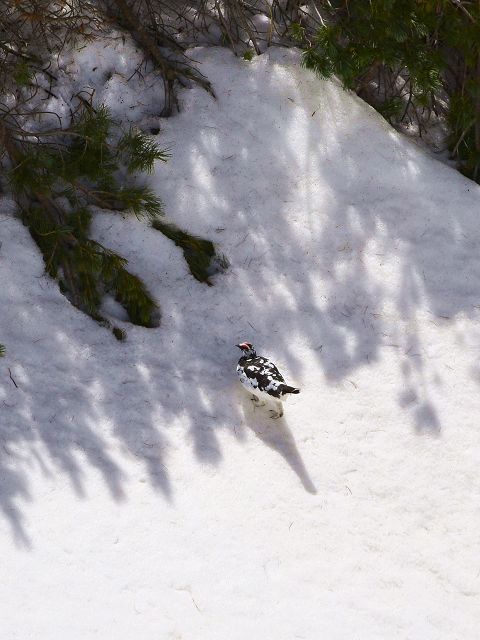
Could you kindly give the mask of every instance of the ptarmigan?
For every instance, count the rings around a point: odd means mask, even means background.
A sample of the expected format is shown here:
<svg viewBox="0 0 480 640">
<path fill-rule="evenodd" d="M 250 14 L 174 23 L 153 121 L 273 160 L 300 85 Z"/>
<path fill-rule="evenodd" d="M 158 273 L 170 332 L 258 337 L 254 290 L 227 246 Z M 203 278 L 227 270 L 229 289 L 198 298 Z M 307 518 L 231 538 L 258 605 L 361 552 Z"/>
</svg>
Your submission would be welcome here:
<svg viewBox="0 0 480 640">
<path fill-rule="evenodd" d="M 260 399 L 264 400 L 263 404 L 268 401 L 275 403 L 276 411 L 271 410 L 271 418 L 280 418 L 283 414 L 283 408 L 282 401 L 287 394 L 300 394 L 300 389 L 287 385 L 277 368 L 269 359 L 257 355 L 252 343 L 244 342 L 237 345 L 243 352 L 239 360 L 237 367 L 237 373 L 243 386 L 253 395 L 253 399 L 255 403 L 260 404 Z"/>
</svg>

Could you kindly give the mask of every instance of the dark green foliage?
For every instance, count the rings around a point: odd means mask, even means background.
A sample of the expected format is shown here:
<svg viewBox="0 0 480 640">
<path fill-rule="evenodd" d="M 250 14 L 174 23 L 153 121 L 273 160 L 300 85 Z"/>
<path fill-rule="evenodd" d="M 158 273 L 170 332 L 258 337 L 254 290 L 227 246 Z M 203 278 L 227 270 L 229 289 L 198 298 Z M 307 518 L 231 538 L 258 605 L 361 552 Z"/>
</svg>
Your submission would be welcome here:
<svg viewBox="0 0 480 640">
<path fill-rule="evenodd" d="M 113 327 L 112 329 L 112 333 L 116 339 L 120 341 L 124 341 L 126 338 L 126 332 L 122 329 L 118 327 Z"/>
<path fill-rule="evenodd" d="M 151 220 L 155 220 L 158 216 L 163 215 L 163 210 L 161 201 L 155 193 L 147 187 L 132 185 L 126 185 L 119 188 L 119 190 L 114 194 L 116 201 L 112 202 L 115 208 L 124 210 L 125 209 L 133 213 L 138 217 L 146 217 Z"/>
<path fill-rule="evenodd" d="M 120 304 L 125 308 L 132 323 L 147 327 L 158 326 L 158 309 L 141 280 L 126 269 L 127 260 L 88 237 L 91 219 L 91 215 L 87 209 L 80 209 L 66 216 L 66 226 L 59 227 L 49 222 L 47 218 L 34 209 L 25 214 L 24 219 L 43 254 L 47 272 L 53 277 L 58 279 L 61 290 L 82 310 L 97 320 L 104 320 L 98 310 L 104 293 L 111 293 Z"/>
<path fill-rule="evenodd" d="M 453 157 L 458 159 L 462 170 L 475 179 L 479 179 L 480 155 L 480 61 L 478 44 L 480 40 L 480 4 L 449 0 L 371 0 L 367 2 L 349 2 L 345 1 L 321 3 L 328 20 L 319 30 L 310 42 L 301 25 L 292 26 L 292 36 L 305 44 L 304 64 L 326 78 L 338 74 L 345 86 L 356 91 L 393 123 L 398 123 L 406 120 L 417 124 L 421 133 L 431 112 L 444 115 L 450 129 L 449 145 Z"/>
<path fill-rule="evenodd" d="M 153 139 L 141 132 L 135 132 L 131 130 L 121 138 L 118 144 L 118 149 L 122 152 L 128 155 L 128 159 L 127 168 L 130 173 L 141 172 L 152 173 L 155 160 L 159 160 L 166 161 L 170 154 L 165 150 L 160 149 Z"/>
<path fill-rule="evenodd" d="M 333 23 L 320 29 L 314 38 L 313 45 L 305 53 L 305 64 L 324 76 L 338 75 L 347 87 L 355 89 L 358 83 L 374 66 L 381 65 L 399 70 L 404 67 L 408 69 L 411 82 L 415 85 L 417 93 L 425 94 L 440 87 L 440 71 L 443 64 L 442 58 L 436 54 L 428 36 L 439 28 L 439 19 L 433 6 L 439 3 L 425 2 L 420 3 L 415 0 L 373 0 L 369 2 L 357 2 L 349 3 L 348 8 L 341 3 L 334 3 L 337 11 L 332 14 Z"/>
<path fill-rule="evenodd" d="M 55 157 L 45 148 L 34 146 L 30 151 L 28 148 L 23 151 L 19 151 L 16 158 L 16 165 L 9 174 L 9 180 L 13 190 L 17 193 L 27 194 L 33 191 L 49 192 L 55 178 Z"/>
<path fill-rule="evenodd" d="M 162 116 L 170 115 L 178 106 L 176 94 L 177 87 L 197 83 L 214 96 L 210 83 L 195 67 L 177 38 L 177 26 L 171 26 L 171 8 L 161 3 L 124 0 L 106 3 L 77 0 L 72 3 L 53 3 L 48 1 L 6 0 L 1 8 L 0 69 L 0 155 L 3 176 L 7 177 L 22 217 L 43 255 L 46 271 L 58 281 L 60 289 L 74 305 L 105 326 L 109 326 L 117 339 L 124 340 L 125 331 L 112 326 L 101 314 L 103 297 L 111 295 L 123 306 L 132 322 L 147 327 L 158 325 L 159 309 L 142 281 L 127 270 L 126 260 L 90 238 L 91 217 L 95 207 L 130 213 L 154 222 L 163 214 L 160 198 L 136 174 L 152 172 L 156 160 L 167 160 L 169 154 L 143 133 L 135 130 L 121 131 L 104 107 L 93 108 L 93 95 L 83 90 L 70 98 L 71 123 L 58 125 L 46 102 L 58 92 L 60 54 L 119 28 L 127 31 L 143 52 L 146 65 L 154 64 L 156 74 L 164 81 L 165 101 Z M 226 267 L 227 261 L 215 253 L 213 244 L 182 233 L 178 240 L 194 276 L 210 285 L 209 276 Z M 228 21 L 218 7 L 218 18 L 229 33 Z M 208 22 L 201 18 L 194 26 L 194 31 L 202 31 Z M 206 6 L 201 10 L 210 14 L 213 9 Z M 175 6 L 174 15 L 182 16 Z M 247 24 L 244 15 L 237 17 Z"/>
<path fill-rule="evenodd" d="M 13 70 L 13 78 L 16 84 L 20 86 L 26 86 L 32 81 L 33 71 L 30 65 L 24 60 L 19 60 L 16 64 Z"/>
<path fill-rule="evenodd" d="M 66 148 L 54 148 L 55 160 L 59 162 L 59 172 L 64 181 L 71 183 L 79 179 L 87 179 L 93 182 L 101 189 L 109 190 L 115 186 L 115 177 L 114 173 L 119 167 L 118 151 L 109 144 L 108 138 L 111 134 L 114 123 L 107 109 L 102 106 L 97 110 L 86 108 L 81 110 L 80 115 L 72 125 L 66 141 Z"/>
<path fill-rule="evenodd" d="M 108 290 L 113 292 L 117 301 L 122 305 L 127 312 L 131 322 L 138 325 L 151 328 L 152 327 L 158 326 L 158 308 L 156 304 L 152 299 L 144 283 L 136 276 L 132 274 L 125 269 L 126 261 L 116 254 L 109 252 L 104 259 L 106 270 L 108 271 L 110 278 L 105 280 Z"/>
<path fill-rule="evenodd" d="M 381 114 L 384 118 L 390 122 L 400 119 L 401 115 L 404 110 L 404 105 L 402 101 L 399 97 L 393 97 L 392 99 L 386 100 L 378 105 L 377 109 Z"/>
<path fill-rule="evenodd" d="M 173 240 L 176 245 L 182 248 L 185 259 L 193 276 L 199 281 L 211 286 L 210 277 L 228 268 L 229 263 L 227 258 L 221 254 L 217 254 L 214 244 L 210 241 L 183 231 L 173 224 L 157 219 L 152 222 L 152 226 L 157 230 L 162 232 L 165 236 Z"/>
<path fill-rule="evenodd" d="M 138 171 L 152 172 L 155 160 L 167 160 L 168 154 L 162 150 L 146 135 L 132 131 L 115 136 L 115 124 L 104 106 L 96 110 L 87 107 L 81 110 L 68 130 L 60 130 L 53 136 L 39 134 L 35 141 L 11 139 L 8 145 L 13 166 L 8 173 L 9 181 L 19 203 L 23 220 L 42 253 L 46 270 L 50 276 L 58 280 L 61 291 L 80 309 L 105 326 L 111 326 L 100 312 L 103 296 L 110 293 L 125 310 L 131 322 L 144 327 L 159 326 L 159 308 L 141 280 L 127 270 L 127 260 L 90 238 L 92 205 L 125 212 L 148 218 L 156 228 L 181 247 L 191 272 L 197 280 L 211 285 L 210 277 L 228 266 L 228 260 L 216 252 L 212 242 L 191 235 L 172 224 L 159 220 L 163 212 L 161 201 L 155 193 L 134 179 Z M 122 341 L 126 333 L 118 327 L 111 327 L 115 337 Z"/>
<path fill-rule="evenodd" d="M 130 132 L 121 136 L 119 143 L 115 143 L 115 126 L 107 110 L 102 107 L 97 110 L 86 108 L 81 110 L 69 130 L 59 130 L 53 138 L 39 134 L 38 140 L 21 144 L 17 141 L 11 141 L 9 147 L 14 161 L 8 175 L 13 190 L 17 195 L 23 218 L 44 257 L 46 271 L 53 277 L 58 279 L 60 288 L 73 304 L 98 321 L 110 325 L 99 312 L 104 293 L 111 293 L 125 309 L 132 323 L 147 327 L 157 326 L 159 317 L 158 307 L 141 280 L 126 269 L 127 261 L 90 238 L 91 204 L 126 211 L 155 220 L 162 212 L 161 202 L 153 191 L 135 182 L 133 174 L 140 170 L 151 171 L 155 160 L 166 160 L 166 154 L 144 135 Z M 114 328 L 114 336 L 122 340 L 126 335 L 120 329 Z"/>
<path fill-rule="evenodd" d="M 0 344 L 0 357 L 3 357 L 5 354 L 5 349 L 4 345 Z"/>
</svg>

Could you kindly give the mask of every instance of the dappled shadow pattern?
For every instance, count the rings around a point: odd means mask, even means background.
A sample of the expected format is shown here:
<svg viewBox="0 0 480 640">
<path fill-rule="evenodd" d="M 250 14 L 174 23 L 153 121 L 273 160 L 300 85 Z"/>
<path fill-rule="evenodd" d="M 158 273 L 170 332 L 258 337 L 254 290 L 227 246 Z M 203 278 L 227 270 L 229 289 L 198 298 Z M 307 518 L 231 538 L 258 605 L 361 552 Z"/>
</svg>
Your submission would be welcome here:
<svg viewBox="0 0 480 640">
<path fill-rule="evenodd" d="M 3 244 L 1 260 L 3 323 L 10 328 L 7 358 L 1 363 L 0 504 L 19 544 L 29 545 L 23 510 L 33 493 L 28 480 L 31 466 L 46 474 L 64 473 L 78 495 L 88 494 L 84 481 L 90 468 L 98 471 L 115 501 L 129 494 L 121 460 L 134 457 L 145 470 L 150 483 L 168 500 L 174 500 L 175 490 L 168 467 L 169 447 L 180 437 L 201 464 L 217 465 L 221 458 L 220 429 L 243 443 L 250 428 L 262 443 L 278 453 L 311 494 L 316 490 L 292 436 L 294 414 L 276 423 L 245 417 L 234 386 L 237 341 L 249 339 L 281 365 L 291 383 L 308 390 L 313 369 L 331 386 L 348 379 L 354 372 L 378 362 L 387 350 L 394 350 L 399 367 L 390 392 L 417 432 L 440 434 L 442 426 L 429 375 L 436 364 L 422 337 L 421 322 L 449 323 L 457 316 L 476 317 L 480 288 L 480 246 L 477 216 L 479 187 L 419 152 L 356 98 L 344 96 L 333 83 L 322 82 L 305 71 L 292 72 L 284 67 L 299 64 L 295 52 L 280 49 L 271 56 L 281 62 L 268 65 L 266 55 L 251 65 L 239 59 L 235 68 L 222 66 L 222 60 L 233 61 L 230 52 L 209 50 L 197 54 L 218 95 L 217 103 L 197 88 L 183 92 L 184 112 L 163 124 L 162 140 L 172 144 L 173 156 L 167 167 L 159 167 L 159 191 L 171 219 L 191 232 L 213 239 L 230 260 L 232 268 L 209 289 L 188 275 L 180 249 L 139 221 L 100 215 L 95 223 L 96 238 L 128 258 L 131 270 L 141 276 L 162 305 L 163 326 L 156 330 L 130 328 L 126 344 L 113 343 L 109 334 L 71 307 L 43 274 L 40 255 L 26 255 L 27 231 L 8 218 L 9 242 Z M 8 375 L 9 367 L 19 387 L 14 387 Z M 309 357 L 307 366 L 298 354 L 300 350 Z"/>
</svg>

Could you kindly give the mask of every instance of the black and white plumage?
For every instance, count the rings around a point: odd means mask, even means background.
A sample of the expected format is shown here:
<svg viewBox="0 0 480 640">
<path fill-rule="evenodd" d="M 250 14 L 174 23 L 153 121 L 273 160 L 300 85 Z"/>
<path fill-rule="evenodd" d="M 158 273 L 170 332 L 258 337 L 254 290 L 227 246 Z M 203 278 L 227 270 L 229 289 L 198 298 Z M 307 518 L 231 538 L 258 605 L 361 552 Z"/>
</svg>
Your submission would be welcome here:
<svg viewBox="0 0 480 640">
<path fill-rule="evenodd" d="M 280 418 L 283 414 L 283 409 L 282 402 L 289 394 L 298 394 L 301 390 L 286 384 L 284 379 L 275 365 L 267 358 L 257 355 L 252 343 L 244 342 L 237 345 L 242 351 L 242 355 L 239 360 L 237 367 L 237 373 L 242 384 L 246 390 L 253 394 L 253 400 L 258 404 L 262 399 L 264 405 L 267 401 L 275 403 L 276 410 L 271 410 L 272 418 Z"/>
</svg>

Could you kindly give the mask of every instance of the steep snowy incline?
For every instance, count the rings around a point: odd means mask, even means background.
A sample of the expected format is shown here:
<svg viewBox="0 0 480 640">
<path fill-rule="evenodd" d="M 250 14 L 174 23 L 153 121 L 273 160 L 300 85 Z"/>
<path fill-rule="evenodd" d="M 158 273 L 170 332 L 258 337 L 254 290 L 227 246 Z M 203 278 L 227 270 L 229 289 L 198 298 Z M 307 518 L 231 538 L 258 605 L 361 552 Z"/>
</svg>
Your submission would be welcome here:
<svg viewBox="0 0 480 640">
<path fill-rule="evenodd" d="M 172 159 L 151 178 L 172 220 L 217 242 L 232 264 L 210 289 L 191 278 L 178 248 L 142 222 L 101 213 L 95 222 L 96 238 L 128 258 L 131 269 L 142 276 L 162 305 L 162 327 L 152 330 L 130 327 L 124 345 L 70 305 L 44 273 L 41 257 L 5 198 L 1 203 L 0 294 L 0 340 L 8 349 L 0 364 L 0 531 L 4 577 L 0 589 L 3 639 L 40 640 L 107 638 L 122 640 L 194 639 L 334 640 L 477 639 L 480 620 L 480 455 L 478 431 L 480 368 L 480 264 L 479 187 L 410 144 L 358 98 L 300 68 L 298 52 L 276 48 L 248 63 L 221 49 L 195 49 L 192 54 L 217 91 L 217 101 L 196 87 L 181 92 L 182 113 L 161 123 L 160 143 L 172 149 Z M 277 363 L 288 382 L 301 388 L 278 421 L 253 406 L 234 376 L 239 340 L 248 340 Z"/>
</svg>

